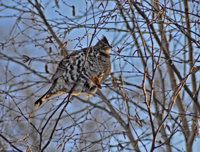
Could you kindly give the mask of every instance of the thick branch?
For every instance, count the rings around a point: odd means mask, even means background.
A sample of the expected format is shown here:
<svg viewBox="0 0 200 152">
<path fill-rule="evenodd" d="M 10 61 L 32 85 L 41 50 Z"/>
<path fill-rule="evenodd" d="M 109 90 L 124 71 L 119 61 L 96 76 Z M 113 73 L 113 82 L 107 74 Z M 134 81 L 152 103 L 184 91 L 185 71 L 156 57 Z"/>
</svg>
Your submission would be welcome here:
<svg viewBox="0 0 200 152">
<path fill-rule="evenodd" d="M 192 130 L 189 135 L 186 139 L 186 144 L 187 152 L 192 152 L 192 147 L 195 137 L 195 124 L 197 124 L 197 118 L 193 118 Z M 191 37 L 191 35 L 190 28 L 191 30 L 190 22 L 189 9 L 189 5 L 187 0 L 184 0 L 185 13 L 186 19 L 187 34 Z M 191 39 L 187 37 L 188 42 L 189 46 L 188 44 L 189 52 L 188 51 L 189 55 L 189 59 L 191 63 L 190 64 L 190 70 L 193 69 L 194 64 L 193 61 L 193 45 L 192 45 L 193 43 Z M 197 85 L 195 73 L 192 73 L 191 76 L 192 82 L 192 86 L 194 94 L 194 99 L 193 97 L 194 102 L 199 103 L 198 101 L 197 94 L 198 94 L 197 91 Z M 198 116 L 197 112 L 197 108 L 194 104 L 193 107 L 193 112 L 196 117 Z"/>
<path fill-rule="evenodd" d="M 57 36 L 54 31 L 51 27 L 41 9 L 41 5 L 39 4 L 37 0 L 35 0 L 36 5 L 35 5 L 29 0 L 30 3 L 37 9 L 40 16 L 44 22 L 44 23 L 50 32 L 53 37 L 59 45 L 60 48 L 62 48 L 63 44 Z M 69 51 L 64 47 L 65 48 L 63 48 L 68 55 Z"/>
</svg>

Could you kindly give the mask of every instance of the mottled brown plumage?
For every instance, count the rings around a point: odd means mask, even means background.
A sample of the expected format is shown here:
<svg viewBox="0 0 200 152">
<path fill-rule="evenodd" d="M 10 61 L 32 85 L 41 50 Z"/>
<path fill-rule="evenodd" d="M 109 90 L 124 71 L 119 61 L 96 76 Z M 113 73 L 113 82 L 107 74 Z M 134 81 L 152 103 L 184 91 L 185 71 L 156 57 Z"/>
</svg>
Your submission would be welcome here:
<svg viewBox="0 0 200 152">
<path fill-rule="evenodd" d="M 72 92 L 70 93 L 73 95 L 78 95 L 85 94 L 88 96 L 92 96 L 90 95 L 95 94 L 98 88 L 101 88 L 101 84 L 104 82 L 111 72 L 111 62 L 109 52 L 112 47 L 109 44 L 105 36 L 104 36 L 95 46 L 77 51 L 75 51 L 69 55 L 64 58 L 59 64 L 55 73 L 52 78 L 52 85 L 48 91 L 39 99 L 35 102 L 35 107 L 38 108 L 45 100 L 45 99 L 53 96 L 57 94 L 64 94 Z M 86 58 L 88 50 L 89 49 L 87 60 L 86 59 Z"/>
</svg>

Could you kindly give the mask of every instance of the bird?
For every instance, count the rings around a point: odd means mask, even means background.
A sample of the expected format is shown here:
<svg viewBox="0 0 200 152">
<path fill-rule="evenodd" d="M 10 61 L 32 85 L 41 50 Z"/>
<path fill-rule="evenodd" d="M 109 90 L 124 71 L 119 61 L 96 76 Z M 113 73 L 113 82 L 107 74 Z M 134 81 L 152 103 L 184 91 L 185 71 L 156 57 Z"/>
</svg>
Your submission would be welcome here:
<svg viewBox="0 0 200 152">
<path fill-rule="evenodd" d="M 89 97 L 93 95 L 97 92 L 97 90 L 102 88 L 101 85 L 111 73 L 111 60 L 109 52 L 110 51 L 112 47 L 105 36 L 103 36 L 103 38 L 98 41 L 95 46 L 90 47 L 81 49 L 81 50 L 74 51 L 70 54 L 64 57 L 59 63 L 55 73 L 52 77 L 51 80 L 52 84 L 49 90 L 41 97 L 35 102 L 35 107 L 38 108 L 45 100 L 46 99 L 58 94 L 65 94 L 69 93 L 74 96 L 82 95 L 83 94 L 87 96 L 85 97 Z"/>
</svg>

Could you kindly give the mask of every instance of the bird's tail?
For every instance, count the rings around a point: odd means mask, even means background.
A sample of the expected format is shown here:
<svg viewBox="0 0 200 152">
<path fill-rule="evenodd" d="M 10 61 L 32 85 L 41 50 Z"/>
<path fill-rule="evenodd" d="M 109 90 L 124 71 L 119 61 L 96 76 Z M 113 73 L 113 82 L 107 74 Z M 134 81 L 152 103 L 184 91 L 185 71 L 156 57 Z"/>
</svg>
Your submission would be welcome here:
<svg viewBox="0 0 200 152">
<path fill-rule="evenodd" d="M 35 102 L 35 104 L 34 104 L 36 109 L 44 102 L 46 98 L 49 91 L 49 89 L 44 95 Z"/>
</svg>

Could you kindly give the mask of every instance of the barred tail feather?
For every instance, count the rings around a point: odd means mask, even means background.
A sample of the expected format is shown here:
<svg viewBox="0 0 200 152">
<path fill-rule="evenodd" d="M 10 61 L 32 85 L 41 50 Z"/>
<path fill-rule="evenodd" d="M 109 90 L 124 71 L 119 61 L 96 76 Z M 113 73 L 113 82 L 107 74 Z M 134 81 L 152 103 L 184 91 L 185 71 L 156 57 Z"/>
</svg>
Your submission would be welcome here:
<svg viewBox="0 0 200 152">
<path fill-rule="evenodd" d="M 35 105 L 35 108 L 38 108 L 45 100 L 45 99 L 50 97 L 54 95 L 54 94 L 51 93 L 51 90 L 54 88 L 57 81 L 57 78 L 53 83 L 49 90 L 40 98 L 36 101 L 34 105 Z"/>
<path fill-rule="evenodd" d="M 36 109 L 45 101 L 47 94 L 49 91 L 47 91 L 44 95 L 35 102 L 35 104 L 34 104 Z"/>
</svg>

